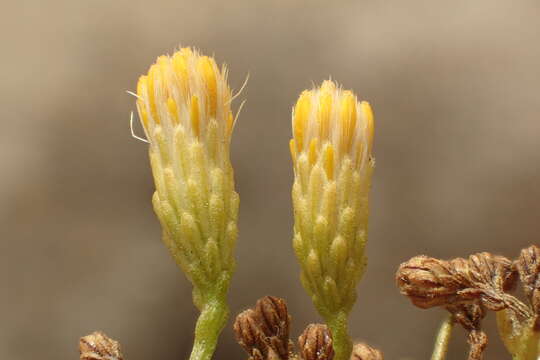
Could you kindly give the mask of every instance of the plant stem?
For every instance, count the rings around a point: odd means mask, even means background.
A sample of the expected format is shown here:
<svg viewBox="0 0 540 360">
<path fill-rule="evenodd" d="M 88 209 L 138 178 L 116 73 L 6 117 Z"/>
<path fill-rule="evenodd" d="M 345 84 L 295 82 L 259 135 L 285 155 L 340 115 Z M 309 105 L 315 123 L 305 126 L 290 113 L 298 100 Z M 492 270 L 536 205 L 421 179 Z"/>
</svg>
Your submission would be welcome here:
<svg viewBox="0 0 540 360">
<path fill-rule="evenodd" d="M 440 327 L 435 341 L 434 349 L 432 355 L 431 360 L 444 360 L 446 357 L 448 346 L 451 336 L 454 323 L 451 315 L 449 315 L 443 322 Z"/>
<path fill-rule="evenodd" d="M 203 306 L 195 328 L 195 337 L 192 351 L 190 356 L 190 360 L 209 360 L 211 359 L 216 347 L 218 338 L 227 321 L 229 313 L 228 307 L 225 300 L 222 296 L 216 296 L 209 299 Z"/>
<path fill-rule="evenodd" d="M 327 319 L 327 324 L 330 329 L 332 335 L 334 352 L 335 352 L 334 360 L 349 360 L 352 350 L 352 342 L 348 333 L 348 324 L 347 313 L 342 311 Z"/>
</svg>

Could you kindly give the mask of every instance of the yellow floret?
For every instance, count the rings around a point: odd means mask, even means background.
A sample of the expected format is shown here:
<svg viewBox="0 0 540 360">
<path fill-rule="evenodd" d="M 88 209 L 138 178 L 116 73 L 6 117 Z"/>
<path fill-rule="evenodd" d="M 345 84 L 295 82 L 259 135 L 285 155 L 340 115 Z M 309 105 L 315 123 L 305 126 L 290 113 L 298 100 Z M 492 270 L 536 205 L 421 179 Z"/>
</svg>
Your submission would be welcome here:
<svg viewBox="0 0 540 360">
<path fill-rule="evenodd" d="M 304 139 L 306 127 L 307 120 L 310 115 L 311 108 L 312 94 L 310 91 L 304 91 L 300 96 L 294 109 L 293 122 L 293 128 L 294 136 L 296 140 L 297 150 L 300 151 L 303 149 L 304 143 Z"/>
<path fill-rule="evenodd" d="M 206 56 L 204 56 L 198 59 L 198 68 L 202 76 L 205 81 L 207 92 L 207 106 L 209 113 L 210 117 L 216 117 L 216 112 L 217 90 L 216 75 L 214 70 L 216 66 L 213 60 Z"/>
</svg>

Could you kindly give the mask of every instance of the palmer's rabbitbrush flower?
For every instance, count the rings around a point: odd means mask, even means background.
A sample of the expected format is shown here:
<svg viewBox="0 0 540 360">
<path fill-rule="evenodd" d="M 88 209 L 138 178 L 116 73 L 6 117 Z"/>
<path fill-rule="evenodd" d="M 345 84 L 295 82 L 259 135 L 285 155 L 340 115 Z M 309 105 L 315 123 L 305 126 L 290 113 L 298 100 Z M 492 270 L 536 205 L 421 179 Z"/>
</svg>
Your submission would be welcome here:
<svg viewBox="0 0 540 360">
<path fill-rule="evenodd" d="M 346 329 L 346 319 L 356 299 L 356 286 L 366 267 L 365 245 L 367 238 L 368 212 L 368 195 L 374 162 L 371 156 L 373 136 L 373 115 L 368 102 L 359 102 L 351 91 L 342 90 L 332 81 L 326 81 L 318 88 L 301 94 L 293 110 L 292 122 L 293 136 L 290 146 L 294 167 L 295 178 L 292 192 L 295 220 L 293 245 L 302 269 L 301 276 L 302 282 L 318 310 L 328 323 L 334 336 L 337 360 L 347 358 L 351 348 Z"/>
<path fill-rule="evenodd" d="M 239 198 L 234 189 L 233 171 L 229 160 L 229 146 L 234 123 L 234 118 L 230 109 L 231 91 L 226 80 L 227 74 L 226 67 L 219 69 L 213 58 L 201 55 L 196 51 L 189 48 L 184 48 L 170 56 L 160 56 L 150 68 L 148 74 L 140 77 L 137 88 L 137 107 L 149 144 L 149 154 L 156 189 L 152 201 L 163 230 L 163 240 L 177 262 L 194 286 L 194 302 L 202 312 L 197 325 L 195 343 L 191 359 L 208 358 L 227 317 L 225 299 L 234 265 L 233 252 L 237 235 L 237 218 Z"/>
</svg>

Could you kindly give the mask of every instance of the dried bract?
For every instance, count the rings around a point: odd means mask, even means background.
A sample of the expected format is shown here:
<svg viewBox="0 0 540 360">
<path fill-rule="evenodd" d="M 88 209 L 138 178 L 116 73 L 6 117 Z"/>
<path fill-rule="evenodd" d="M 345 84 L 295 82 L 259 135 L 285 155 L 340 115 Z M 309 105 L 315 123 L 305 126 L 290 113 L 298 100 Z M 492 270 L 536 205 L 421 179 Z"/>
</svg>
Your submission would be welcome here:
<svg viewBox="0 0 540 360">
<path fill-rule="evenodd" d="M 463 284 L 464 288 L 458 292 L 459 298 L 463 301 L 479 299 L 485 307 L 493 311 L 498 311 L 510 307 L 522 316 L 527 316 L 528 310 L 520 301 L 504 292 L 513 287 L 516 278 L 515 272 L 512 268 L 512 262 L 506 258 L 501 256 L 496 256 L 486 252 L 475 254 L 470 256 L 468 260 L 457 258 L 450 261 L 457 280 Z"/>
<path fill-rule="evenodd" d="M 320 324 L 311 324 L 306 327 L 303 333 L 299 338 L 298 341 L 300 349 L 300 353 L 303 360 L 332 360 L 334 357 L 333 343 L 331 334 L 326 325 Z"/>
<path fill-rule="evenodd" d="M 536 315 L 540 315 L 540 247 L 534 245 L 522 250 L 518 259 L 515 263 L 522 283 L 525 295 L 527 296 L 532 306 L 533 310 Z"/>
<path fill-rule="evenodd" d="M 497 291 L 510 291 L 514 286 L 517 279 L 516 272 L 513 270 L 511 261 L 505 257 L 491 254 L 487 252 L 481 252 L 483 253 L 474 254 L 469 257 L 469 273 L 475 284 L 488 284 Z"/>
<path fill-rule="evenodd" d="M 97 331 L 89 335 L 82 337 L 79 342 L 80 360 L 123 360 L 123 356 L 118 342 L 110 338 L 102 332 Z"/>
</svg>

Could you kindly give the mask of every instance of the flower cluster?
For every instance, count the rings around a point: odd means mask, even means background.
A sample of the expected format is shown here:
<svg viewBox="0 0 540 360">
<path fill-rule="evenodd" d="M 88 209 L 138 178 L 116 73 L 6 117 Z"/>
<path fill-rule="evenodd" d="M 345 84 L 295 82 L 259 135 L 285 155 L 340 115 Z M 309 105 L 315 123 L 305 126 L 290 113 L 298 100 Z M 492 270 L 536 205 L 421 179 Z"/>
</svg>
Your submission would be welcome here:
<svg viewBox="0 0 540 360">
<path fill-rule="evenodd" d="M 355 289 L 366 265 L 365 246 L 367 238 L 368 204 L 368 193 L 374 163 L 371 154 L 373 131 L 373 116 L 368 102 L 358 102 L 354 93 L 340 89 L 333 81 L 325 81 L 320 88 L 302 92 L 294 108 L 292 121 L 293 137 L 290 144 L 295 176 L 292 193 L 295 219 L 293 245 L 302 267 L 302 282 L 311 295 L 316 306 L 323 315 L 350 309 L 355 301 Z"/>
<path fill-rule="evenodd" d="M 214 60 L 189 48 L 183 48 L 172 56 L 160 56 L 150 68 L 148 74 L 140 77 L 137 88 L 137 108 L 148 139 L 150 143 L 149 152 L 156 190 L 153 197 L 154 209 L 162 225 L 164 241 L 175 259 L 195 286 L 195 303 L 200 307 L 207 292 L 200 290 L 213 288 L 217 282 L 224 289 L 234 267 L 233 251 L 237 235 L 237 218 L 239 198 L 234 189 L 233 171 L 229 159 L 229 145 L 234 122 L 230 107 L 231 92 L 226 80 L 226 68 L 219 69 Z"/>
<path fill-rule="evenodd" d="M 293 246 L 302 268 L 301 280 L 319 312 L 326 320 L 334 337 L 337 360 L 347 359 L 350 355 L 352 346 L 347 330 L 347 317 L 356 299 L 356 286 L 364 271 L 366 264 L 365 247 L 367 239 L 368 213 L 368 196 L 374 163 L 371 153 L 373 140 L 373 115 L 368 102 L 359 102 L 353 93 L 342 89 L 329 79 L 316 89 L 301 94 L 294 108 L 292 118 L 293 138 L 289 144 L 293 161 L 295 178 L 292 193 L 295 220 Z"/>
</svg>

